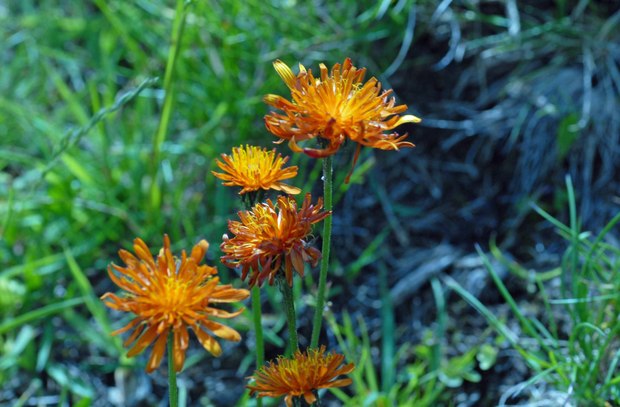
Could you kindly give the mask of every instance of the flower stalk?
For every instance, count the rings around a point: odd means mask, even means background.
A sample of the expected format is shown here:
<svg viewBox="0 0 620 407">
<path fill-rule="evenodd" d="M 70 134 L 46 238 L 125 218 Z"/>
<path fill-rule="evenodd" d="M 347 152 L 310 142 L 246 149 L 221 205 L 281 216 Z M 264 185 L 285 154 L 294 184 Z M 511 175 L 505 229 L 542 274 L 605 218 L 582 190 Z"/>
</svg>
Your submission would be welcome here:
<svg viewBox="0 0 620 407">
<path fill-rule="evenodd" d="M 323 314 L 323 310 L 325 302 L 326 290 L 327 274 L 329 266 L 329 261 L 331 241 L 332 221 L 331 216 L 324 219 L 322 239 L 322 254 L 319 278 L 319 283 L 311 339 L 310 348 L 317 348 L 319 340 L 322 323 Z M 331 213 L 332 209 L 333 172 L 332 156 L 328 156 L 323 158 L 324 210 Z"/>
<path fill-rule="evenodd" d="M 278 279 L 280 289 L 283 295 L 285 312 L 286 313 L 289 337 L 289 349 L 292 356 L 298 349 L 298 339 L 296 323 L 296 318 L 292 286 L 288 284 L 284 277 L 280 276 Z"/>
<path fill-rule="evenodd" d="M 255 334 L 255 347 L 256 365 L 257 369 L 264 365 L 264 340 L 262 324 L 262 306 L 259 286 L 255 286 L 251 288 L 251 293 L 252 315 Z M 257 190 L 241 195 L 242 201 L 244 203 L 247 210 L 251 210 L 255 203 L 262 199 L 263 191 L 261 190 Z M 258 399 L 257 401 L 257 407 L 262 407 L 262 400 Z"/>
<path fill-rule="evenodd" d="M 252 314 L 255 333 L 255 343 L 256 347 L 255 351 L 256 355 L 256 365 L 258 369 L 264 362 L 264 342 L 262 324 L 262 314 L 260 292 L 260 287 L 256 286 L 251 289 L 251 294 Z M 257 406 L 262 407 L 262 400 L 257 400 Z"/>
<path fill-rule="evenodd" d="M 169 396 L 169 407 L 178 407 L 178 392 L 176 375 L 176 371 L 174 363 L 174 336 L 172 328 L 168 335 L 167 347 L 168 365 Z"/>
</svg>

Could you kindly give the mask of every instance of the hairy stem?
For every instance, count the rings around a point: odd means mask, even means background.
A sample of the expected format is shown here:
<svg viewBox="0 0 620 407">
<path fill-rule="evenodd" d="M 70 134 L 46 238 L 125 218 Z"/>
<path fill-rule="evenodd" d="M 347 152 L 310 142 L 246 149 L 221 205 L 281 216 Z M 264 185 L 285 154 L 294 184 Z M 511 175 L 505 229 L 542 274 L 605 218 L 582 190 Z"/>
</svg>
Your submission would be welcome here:
<svg viewBox="0 0 620 407">
<path fill-rule="evenodd" d="M 287 319 L 288 330 L 289 336 L 289 345 L 291 354 L 298 350 L 298 340 L 296 324 L 296 319 L 292 287 L 287 283 L 284 277 L 279 277 L 279 286 L 284 298 L 284 306 Z"/>
<path fill-rule="evenodd" d="M 313 325 L 310 348 L 317 348 L 320 334 L 323 316 L 323 310 L 325 302 L 325 295 L 330 252 L 332 223 L 332 216 L 330 215 L 323 221 L 322 250 L 322 256 L 320 269 L 319 282 Z M 332 156 L 328 156 L 323 159 L 324 206 L 324 211 L 332 211 Z"/>
<path fill-rule="evenodd" d="M 251 290 L 252 313 L 255 333 L 256 343 L 255 354 L 256 352 L 256 369 L 260 369 L 264 363 L 264 343 L 262 325 L 262 315 L 260 293 L 260 287 L 254 286 Z M 262 407 L 262 401 L 259 397 L 256 401 L 258 407 Z"/>
<path fill-rule="evenodd" d="M 178 392 L 177 387 L 176 372 L 174 364 L 174 336 L 172 328 L 168 335 L 169 335 L 167 343 L 168 368 L 169 390 L 169 407 L 178 407 Z"/>
<path fill-rule="evenodd" d="M 262 314 L 260 292 L 260 286 L 254 286 L 251 290 L 251 298 L 253 322 L 255 333 L 256 346 L 255 350 L 256 356 L 256 370 L 260 369 L 264 363 L 264 339 L 262 325 Z M 241 199 L 248 211 L 262 198 L 257 192 L 251 192 L 247 194 L 244 194 Z M 257 397 L 256 402 L 256 407 L 262 407 L 262 400 Z"/>
</svg>

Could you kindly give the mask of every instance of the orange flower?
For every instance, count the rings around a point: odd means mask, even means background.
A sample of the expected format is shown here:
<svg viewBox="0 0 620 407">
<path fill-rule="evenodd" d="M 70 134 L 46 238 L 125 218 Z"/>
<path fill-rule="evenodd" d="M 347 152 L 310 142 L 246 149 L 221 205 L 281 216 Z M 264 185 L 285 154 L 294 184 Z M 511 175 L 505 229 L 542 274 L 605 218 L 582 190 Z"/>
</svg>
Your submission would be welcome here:
<svg viewBox="0 0 620 407">
<path fill-rule="evenodd" d="M 362 146 L 366 146 L 386 150 L 397 150 L 402 147 L 414 147 L 412 143 L 404 141 L 408 134 L 384 133 L 404 123 L 418 123 L 420 119 L 412 115 L 398 116 L 407 109 L 406 105 L 395 106 L 395 99 L 389 97 L 393 90 L 381 91 L 381 84 L 374 78 L 362 83 L 367 69 L 357 69 L 348 57 L 342 65 L 335 64 L 329 76 L 327 67 L 320 63 L 320 79 L 313 76 L 311 70 L 306 70 L 303 65 L 299 65 L 299 72 L 296 77 L 290 68 L 280 60 L 274 61 L 274 67 L 291 91 L 292 102 L 278 95 L 267 95 L 264 99 L 266 103 L 284 112 L 284 114 L 273 112 L 265 116 L 266 127 L 273 134 L 283 140 L 288 140 L 290 148 L 296 152 L 303 152 L 312 157 L 318 158 L 335 154 L 347 138 L 358 144 L 353 161 L 354 167 Z M 319 149 L 299 147 L 298 142 L 319 137 L 323 148 Z"/>
<path fill-rule="evenodd" d="M 155 260 L 147 246 L 139 237 L 134 240 L 134 250 L 137 257 L 125 250 L 120 250 L 119 255 L 127 267 L 121 267 L 113 264 L 108 269 L 108 273 L 113 282 L 127 293 L 122 298 L 112 293 L 106 293 L 101 297 L 107 306 L 118 311 L 132 312 L 136 317 L 124 327 L 111 334 L 115 335 L 134 329 L 129 338 L 124 342 L 124 347 L 133 344 L 128 353 L 129 358 L 138 354 L 154 342 L 154 346 L 146 368 L 149 373 L 158 368 L 163 358 L 169 332 L 173 332 L 174 366 L 177 372 L 182 369 L 189 342 L 188 327 L 192 328 L 198 339 L 205 349 L 215 356 L 219 356 L 222 351 L 220 345 L 211 335 L 233 341 L 240 341 L 240 336 L 237 331 L 212 320 L 211 317 L 224 318 L 231 318 L 240 314 L 243 309 L 231 313 L 211 306 L 215 303 L 229 303 L 243 300 L 249 296 L 249 291 L 242 289 L 235 289 L 230 285 L 220 285 L 216 268 L 205 265 L 198 265 L 205 255 L 209 245 L 205 239 L 194 246 L 189 258 L 184 250 L 179 259 L 172 256 L 169 237 L 164 234 L 164 246 Z M 120 277 L 112 273 L 112 268 L 120 273 Z"/>
<path fill-rule="evenodd" d="M 340 366 L 344 360 L 344 355 L 330 353 L 324 354 L 326 348 L 322 345 L 320 349 L 311 349 L 304 353 L 298 350 L 292 360 L 279 356 L 275 362 L 270 362 L 257 371 L 251 378 L 256 382 L 252 385 L 247 385 L 251 395 L 257 393 L 259 397 L 278 397 L 286 395 L 285 400 L 288 407 L 293 406 L 293 397 L 299 397 L 303 396 L 308 404 L 316 402 L 316 397 L 312 392 L 319 389 L 349 386 L 352 382 L 351 378 L 336 379 L 337 376 L 350 373 L 355 368 L 353 363 Z"/>
<path fill-rule="evenodd" d="M 241 221 L 228 221 L 228 228 L 235 236 L 231 239 L 225 234 L 221 248 L 225 255 L 221 259 L 224 264 L 229 267 L 242 267 L 242 280 L 253 270 L 249 283 L 251 287 L 258 283 L 259 287 L 268 276 L 271 285 L 284 260 L 284 271 L 288 284 L 292 285 L 292 271 L 293 267 L 302 277 L 304 272 L 304 262 L 310 263 L 313 267 L 317 265 L 321 255 L 320 251 L 312 247 L 305 239 L 311 232 L 311 226 L 327 217 L 332 212 L 321 212 L 324 203 L 320 197 L 315 205 L 310 205 L 311 196 L 308 192 L 305 197 L 301 209 L 297 212 L 297 202 L 291 197 L 279 196 L 277 203 L 277 210 L 271 200 L 255 205 L 251 210 L 237 213 Z"/>
<path fill-rule="evenodd" d="M 282 191 L 288 194 L 298 194 L 301 189 L 282 183 L 281 180 L 293 178 L 297 175 L 298 166 L 294 166 L 282 169 L 282 166 L 290 159 L 277 154 L 275 149 L 270 151 L 254 146 L 247 145 L 244 147 L 235 147 L 232 151 L 232 157 L 225 154 L 221 155 L 223 162 L 217 161 L 218 167 L 225 173 L 219 173 L 212 171 L 213 175 L 225 181 L 223 185 L 230 186 L 238 186 L 242 187 L 241 194 L 261 189 L 266 190 L 272 189 Z"/>
</svg>

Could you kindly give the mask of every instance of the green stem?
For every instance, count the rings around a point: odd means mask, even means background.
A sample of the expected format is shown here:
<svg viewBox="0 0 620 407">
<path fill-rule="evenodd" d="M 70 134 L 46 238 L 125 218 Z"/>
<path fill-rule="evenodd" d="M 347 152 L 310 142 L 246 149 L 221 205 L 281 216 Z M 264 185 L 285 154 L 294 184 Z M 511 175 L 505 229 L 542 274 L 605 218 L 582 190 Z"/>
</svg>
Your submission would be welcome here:
<svg viewBox="0 0 620 407">
<path fill-rule="evenodd" d="M 170 407 L 178 407 L 178 392 L 177 387 L 176 372 L 174 364 L 174 337 L 173 332 L 174 331 L 170 330 L 168 339 L 167 344 L 168 368 L 169 390 L 169 403 Z"/>
<path fill-rule="evenodd" d="M 292 287 L 286 282 L 285 277 L 278 277 L 280 289 L 283 295 L 284 301 L 284 306 L 287 319 L 288 330 L 289 336 L 289 345 L 291 354 L 298 350 L 298 340 L 296 324 L 296 319 Z"/>
<path fill-rule="evenodd" d="M 330 252 L 332 223 L 332 216 L 328 216 L 324 221 L 323 225 L 322 246 L 322 255 L 319 279 L 319 283 L 313 325 L 310 348 L 317 348 L 320 334 L 323 316 L 323 310 L 325 302 L 325 295 Z M 324 211 L 332 211 L 332 157 L 328 156 L 323 159 L 324 206 Z"/>
<path fill-rule="evenodd" d="M 255 351 L 256 353 L 256 370 L 260 369 L 264 363 L 264 341 L 262 325 L 262 314 L 260 292 L 260 286 L 254 286 L 251 291 L 252 314 L 255 333 L 256 343 Z M 259 197 L 257 193 L 252 192 L 242 196 L 242 202 L 244 203 L 247 210 L 251 210 L 254 204 L 258 201 Z M 257 407 L 262 407 L 262 400 L 257 397 L 256 404 Z"/>
<path fill-rule="evenodd" d="M 251 289 L 252 312 L 256 342 L 256 346 L 255 350 L 256 354 L 256 370 L 260 369 L 264 363 L 264 343 L 262 325 L 262 316 L 260 294 L 260 287 L 256 286 Z M 262 407 L 262 400 L 257 397 L 257 407 Z"/>
<path fill-rule="evenodd" d="M 161 202 L 161 197 L 157 182 L 157 177 L 159 166 L 161 148 L 165 139 L 172 111 L 173 101 L 173 78 L 174 68 L 179 54 L 185 23 L 186 12 L 185 11 L 185 0 L 177 0 L 175 15 L 173 23 L 172 42 L 169 50 L 163 84 L 164 90 L 164 99 L 162 112 L 156 133 L 153 139 L 152 153 L 150 173 L 151 178 L 150 193 L 150 204 L 153 212 L 158 212 Z"/>
</svg>

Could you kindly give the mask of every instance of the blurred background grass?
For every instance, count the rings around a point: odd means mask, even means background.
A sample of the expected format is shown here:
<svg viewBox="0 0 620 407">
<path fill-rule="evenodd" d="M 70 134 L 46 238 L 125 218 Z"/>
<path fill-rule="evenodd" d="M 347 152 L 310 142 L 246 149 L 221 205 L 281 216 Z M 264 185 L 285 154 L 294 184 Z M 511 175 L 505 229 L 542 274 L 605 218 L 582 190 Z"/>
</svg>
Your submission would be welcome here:
<svg viewBox="0 0 620 407">
<path fill-rule="evenodd" d="M 285 93 L 285 87 L 270 65 L 274 59 L 315 68 L 319 61 L 330 66 L 348 56 L 378 79 L 425 122 L 407 129 L 418 148 L 395 154 L 364 151 L 352 188 L 336 191 L 332 308 L 336 317 L 324 339 L 334 346 L 343 341 L 377 357 L 363 360 L 367 374 L 356 382 L 354 404 L 363 398 L 391 403 L 411 397 L 391 393 L 404 389 L 436 402 L 411 382 L 429 371 L 443 373 L 428 378 L 427 385 L 440 379 L 455 392 L 442 394 L 446 401 L 478 392 L 492 400 L 500 391 L 462 385 L 475 380 L 481 343 L 464 340 L 458 351 L 438 352 L 437 343 L 454 341 L 448 335 L 458 321 L 446 319 L 442 288 L 430 278 L 446 271 L 457 277 L 468 271 L 469 286 L 484 286 L 486 279 L 472 279 L 467 260 L 475 242 L 485 245 L 494 233 L 502 247 L 524 261 L 551 260 L 563 249 L 527 204 L 533 201 L 565 220 L 564 174 L 571 174 L 577 187 L 579 213 L 586 227 L 600 227 L 617 211 L 619 198 L 620 122 L 618 116 L 620 81 L 619 15 L 617 1 L 486 1 L 482 0 L 442 1 L 195 1 L 186 3 L 186 22 L 172 82 L 174 99 L 170 123 L 156 163 L 152 150 L 164 99 L 163 80 L 175 13 L 175 2 L 125 1 L 0 1 L 0 216 L 0 401 L 45 405 L 82 400 L 83 404 L 152 403 L 163 398 L 163 378 L 142 375 L 140 363 L 123 359 L 120 341 L 106 337 L 111 328 L 120 326 L 96 298 L 112 288 L 105 275 L 106 264 L 117 259 L 116 251 L 139 236 L 155 248 L 167 232 L 176 248 L 189 247 L 202 237 L 212 242 L 208 262 L 217 263 L 219 242 L 227 220 L 238 208 L 235 195 L 209 174 L 218 155 L 243 142 L 269 146 L 272 140 L 263 127 L 265 93 Z M 239 355 L 241 348 L 230 347 L 222 362 L 196 358 L 189 362 L 182 389 L 193 403 L 231 405 L 242 395 L 242 378 L 250 372 L 250 361 Z M 299 184 L 318 193 L 313 162 L 297 155 L 293 160 L 307 171 Z M 345 309 L 364 320 L 366 325 L 344 322 Z M 273 315 L 272 344 L 284 322 Z M 336 164 L 347 171 L 350 151 Z M 301 291 L 309 295 L 313 286 L 311 277 Z M 312 307 L 305 295 L 297 309 Z M 428 344 L 412 349 L 410 340 Z M 367 341 L 353 341 L 365 331 Z"/>
</svg>

